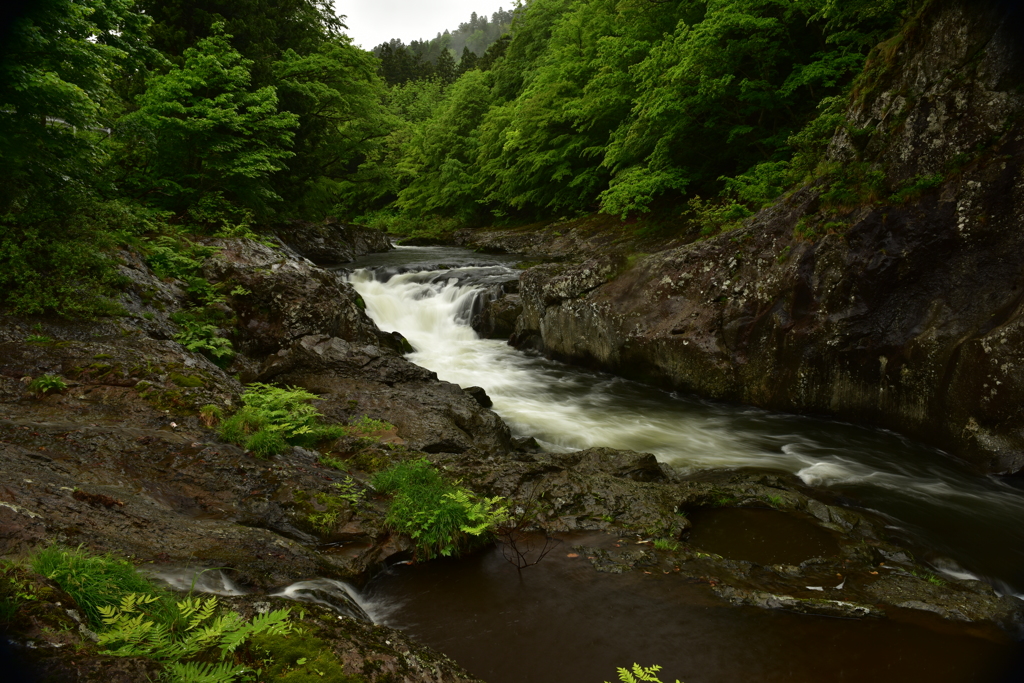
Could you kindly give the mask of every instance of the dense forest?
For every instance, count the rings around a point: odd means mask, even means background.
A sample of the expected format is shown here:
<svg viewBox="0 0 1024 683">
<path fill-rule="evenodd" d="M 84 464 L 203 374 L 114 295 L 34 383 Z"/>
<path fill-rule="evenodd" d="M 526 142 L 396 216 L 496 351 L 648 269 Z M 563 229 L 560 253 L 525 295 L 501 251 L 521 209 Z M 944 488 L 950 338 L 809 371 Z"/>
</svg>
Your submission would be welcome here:
<svg viewBox="0 0 1024 683">
<path fill-rule="evenodd" d="M 840 108 L 872 49 L 880 62 L 896 37 L 879 47 L 913 3 L 897 0 L 534 0 L 513 11 L 474 19 L 457 31 L 406 47 L 397 41 L 378 47 L 377 56 L 354 46 L 328 0 L 39 0 L 18 19 L 4 41 L 0 81 L 0 290 L 10 311 L 28 313 L 55 310 L 80 316 L 112 312 L 103 295 L 119 287 L 109 255 L 122 244 L 143 250 L 188 249 L 190 235 L 243 235 L 298 219 L 319 220 L 332 216 L 395 230 L 524 221 L 594 212 L 698 221 L 709 231 L 731 226 L 793 184 L 814 175 L 833 181 L 837 198 L 871 182 L 869 170 L 823 168 L 818 157 L 841 119 Z M 410 70 L 396 72 L 395 55 L 405 53 Z"/>
</svg>

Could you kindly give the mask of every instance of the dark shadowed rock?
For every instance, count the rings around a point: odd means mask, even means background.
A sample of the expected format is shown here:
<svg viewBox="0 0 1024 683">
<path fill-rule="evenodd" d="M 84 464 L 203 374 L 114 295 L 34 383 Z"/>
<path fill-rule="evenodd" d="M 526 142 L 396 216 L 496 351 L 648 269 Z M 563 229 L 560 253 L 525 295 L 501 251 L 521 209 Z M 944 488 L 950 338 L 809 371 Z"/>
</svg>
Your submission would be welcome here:
<svg viewBox="0 0 1024 683">
<path fill-rule="evenodd" d="M 481 407 L 488 408 L 492 407 L 493 402 L 482 387 L 472 386 L 473 387 L 464 388 L 464 391 L 474 399 Z"/>
<path fill-rule="evenodd" d="M 332 219 L 319 223 L 300 221 L 293 221 L 278 227 L 276 234 L 283 242 L 302 256 L 317 264 L 328 265 L 351 262 L 356 258 L 365 254 L 390 251 L 393 247 L 387 236 L 381 231 L 359 225 L 343 223 Z"/>
</svg>

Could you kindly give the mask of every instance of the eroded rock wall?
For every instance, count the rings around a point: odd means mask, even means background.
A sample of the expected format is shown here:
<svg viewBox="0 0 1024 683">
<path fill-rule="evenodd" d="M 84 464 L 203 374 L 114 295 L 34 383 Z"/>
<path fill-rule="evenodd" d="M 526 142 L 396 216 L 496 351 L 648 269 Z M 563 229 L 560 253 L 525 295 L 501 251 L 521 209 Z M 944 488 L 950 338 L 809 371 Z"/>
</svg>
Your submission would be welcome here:
<svg viewBox="0 0 1024 683">
<path fill-rule="evenodd" d="M 828 153 L 834 165 L 864 165 L 884 174 L 885 197 L 846 210 L 840 228 L 826 228 L 816 242 L 794 237 L 797 224 L 821 216 L 822 185 L 805 187 L 755 216 L 742 229 L 626 262 L 598 256 L 582 263 L 539 266 L 523 274 L 521 289 L 524 310 L 512 341 L 572 361 L 592 364 L 631 377 L 715 397 L 789 411 L 822 413 L 893 428 L 960 454 L 986 472 L 1012 472 L 1024 469 L 1024 250 L 1024 175 L 1024 77 L 1017 21 L 998 4 L 934 1 L 895 38 L 879 48 L 851 99 L 848 127 L 838 131 Z"/>
</svg>

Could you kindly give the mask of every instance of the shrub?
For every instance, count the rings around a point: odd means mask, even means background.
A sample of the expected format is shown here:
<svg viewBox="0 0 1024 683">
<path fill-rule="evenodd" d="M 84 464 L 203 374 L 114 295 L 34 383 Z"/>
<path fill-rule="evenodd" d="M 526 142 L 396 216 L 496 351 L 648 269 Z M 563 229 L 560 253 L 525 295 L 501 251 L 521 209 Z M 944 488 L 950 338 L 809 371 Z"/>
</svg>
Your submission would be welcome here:
<svg viewBox="0 0 1024 683">
<path fill-rule="evenodd" d="M 417 550 L 428 559 L 437 555 L 446 556 L 456 555 L 489 533 L 507 517 L 507 509 L 501 497 L 479 498 L 467 490 L 445 481 L 435 467 L 424 458 L 397 464 L 373 476 L 373 485 L 379 492 L 393 495 L 386 520 L 387 524 L 397 531 L 408 534 L 417 545 Z"/>
<path fill-rule="evenodd" d="M 342 483 L 334 482 L 333 487 L 338 490 L 338 494 L 330 494 L 322 492 L 315 494 L 316 501 L 324 506 L 324 511 L 310 513 L 307 519 L 314 530 L 324 534 L 329 534 L 334 528 L 342 510 L 346 508 L 357 509 L 363 504 L 365 496 L 364 490 L 360 489 L 352 477 L 346 477 Z"/>
<path fill-rule="evenodd" d="M 207 428 L 211 428 L 223 418 L 223 412 L 218 406 L 211 404 L 201 406 L 199 413 L 199 418 Z"/>
<path fill-rule="evenodd" d="M 217 247 L 209 247 L 195 244 L 187 239 L 178 237 L 174 235 L 162 235 L 145 245 L 147 253 L 146 262 L 158 277 L 185 280 L 196 277 L 205 260 L 219 251 Z"/>
<path fill-rule="evenodd" d="M 321 415 L 308 401 L 315 399 L 316 395 L 297 387 L 280 388 L 261 383 L 251 384 L 242 396 L 243 408 L 221 423 L 220 434 L 225 440 L 242 446 L 259 457 L 267 457 L 281 452 L 290 445 L 312 445 L 321 441 L 338 438 L 346 433 L 346 427 L 339 425 L 325 425 L 320 422 Z"/>
<path fill-rule="evenodd" d="M 450 238 L 454 231 L 465 226 L 463 222 L 455 218 L 432 215 L 423 215 L 419 213 L 405 213 L 390 209 L 383 209 L 365 215 L 356 219 L 356 221 L 369 227 L 383 231 L 389 234 L 399 236 L 402 240 L 413 239 L 419 239 L 443 241 Z"/>
<path fill-rule="evenodd" d="M 103 555 L 92 555 L 83 550 L 52 546 L 39 552 L 31 561 L 32 570 L 52 580 L 73 598 L 85 614 L 90 626 L 98 632 L 98 642 L 103 654 L 128 657 L 145 657 L 161 663 L 164 668 L 161 679 L 170 683 L 230 683 L 240 680 L 253 680 L 239 676 L 255 673 L 251 668 L 236 663 L 236 659 L 247 660 L 248 655 L 239 656 L 241 650 L 254 636 L 275 637 L 292 633 L 296 629 L 290 621 L 290 610 L 283 609 L 256 616 L 249 622 L 235 612 L 221 610 L 216 597 L 202 598 L 189 596 L 177 602 L 169 593 L 158 590 L 128 562 Z M 37 598 L 24 592 L 20 585 L 15 585 L 14 597 L 24 600 Z M 263 660 L 262 665 L 274 664 L 272 660 Z"/>
<path fill-rule="evenodd" d="M 101 608 L 119 604 L 123 596 L 135 592 L 153 592 L 153 587 L 147 580 L 137 573 L 130 563 L 104 555 L 91 555 L 80 547 L 75 549 L 54 545 L 40 551 L 31 562 L 32 570 L 54 581 L 78 603 L 92 627 L 97 628 L 102 626 Z"/>
</svg>

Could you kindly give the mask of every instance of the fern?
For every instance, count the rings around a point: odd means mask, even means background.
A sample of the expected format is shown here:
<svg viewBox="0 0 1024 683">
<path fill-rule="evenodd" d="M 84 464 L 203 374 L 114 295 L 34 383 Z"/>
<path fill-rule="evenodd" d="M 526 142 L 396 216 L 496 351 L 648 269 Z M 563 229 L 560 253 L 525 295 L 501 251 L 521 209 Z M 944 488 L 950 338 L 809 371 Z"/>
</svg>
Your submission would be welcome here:
<svg viewBox="0 0 1024 683">
<path fill-rule="evenodd" d="M 663 668 L 659 665 L 654 665 L 646 668 L 634 663 L 631 670 L 621 667 L 617 669 L 619 677 L 620 683 L 662 683 L 656 674 Z M 676 683 L 681 683 L 677 678 Z"/>
<path fill-rule="evenodd" d="M 145 608 L 159 600 L 151 595 L 130 594 L 122 599 L 119 605 L 99 608 L 107 630 L 99 635 L 99 645 L 106 648 L 101 653 L 117 656 L 144 656 L 164 663 L 166 679 L 175 683 L 232 681 L 248 669 L 235 667 L 225 660 L 251 637 L 260 634 L 285 636 L 295 629 L 289 621 L 290 609 L 275 610 L 247 621 L 234 611 L 217 615 L 218 602 L 216 597 L 202 598 L 190 596 L 176 603 L 177 614 L 168 619 L 156 620 Z M 223 662 L 216 666 L 207 662 L 185 661 L 200 656 L 219 658 Z"/>
<path fill-rule="evenodd" d="M 204 662 L 173 662 L 166 666 L 163 673 L 163 678 L 170 683 L 233 683 L 238 675 L 250 671 L 245 667 L 239 667 L 227 662 L 214 663 Z"/>
</svg>

